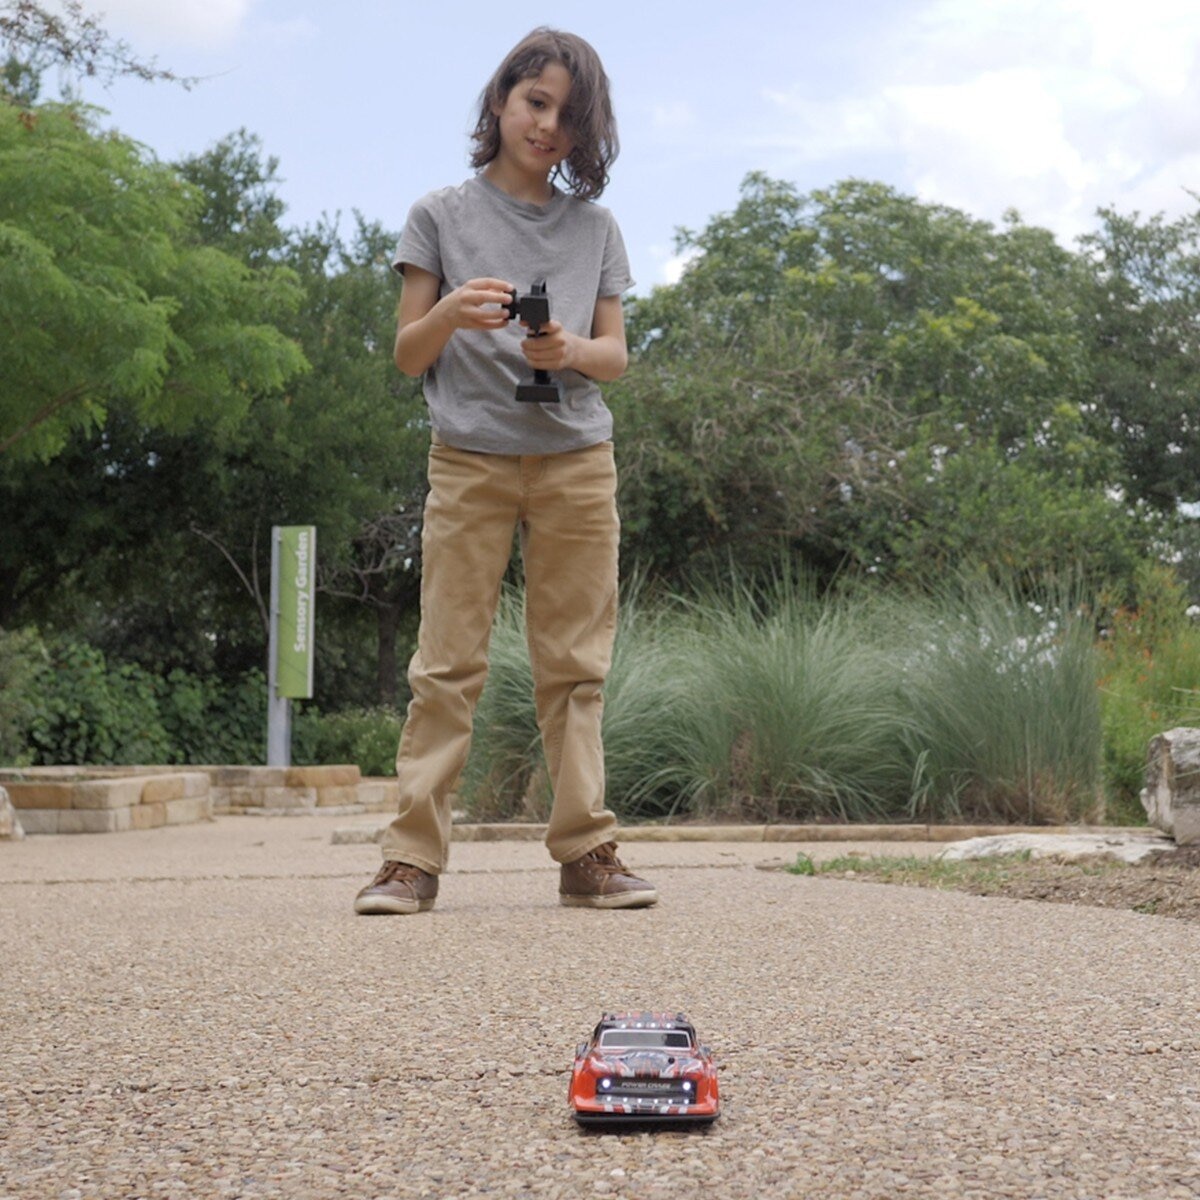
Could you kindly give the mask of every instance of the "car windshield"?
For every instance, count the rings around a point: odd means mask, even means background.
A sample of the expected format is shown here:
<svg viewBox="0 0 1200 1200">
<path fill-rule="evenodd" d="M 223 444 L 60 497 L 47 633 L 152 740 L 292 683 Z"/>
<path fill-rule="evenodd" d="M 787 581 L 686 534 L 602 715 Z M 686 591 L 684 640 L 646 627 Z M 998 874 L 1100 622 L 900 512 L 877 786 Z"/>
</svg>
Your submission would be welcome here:
<svg viewBox="0 0 1200 1200">
<path fill-rule="evenodd" d="M 602 1032 L 600 1043 L 601 1049 L 686 1049 L 690 1047 L 690 1038 L 684 1031 L 660 1030 L 642 1030 L 616 1029 Z"/>
</svg>

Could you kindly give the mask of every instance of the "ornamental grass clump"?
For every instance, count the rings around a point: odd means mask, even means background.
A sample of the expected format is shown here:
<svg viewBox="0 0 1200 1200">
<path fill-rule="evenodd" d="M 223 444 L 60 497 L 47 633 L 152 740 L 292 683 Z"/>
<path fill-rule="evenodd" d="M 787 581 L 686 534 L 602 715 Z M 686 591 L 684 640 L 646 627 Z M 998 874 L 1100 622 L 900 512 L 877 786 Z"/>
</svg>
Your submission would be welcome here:
<svg viewBox="0 0 1200 1200">
<path fill-rule="evenodd" d="M 1097 819 L 1100 815 L 1101 727 L 1091 623 L 1067 597 L 1033 603 L 1003 589 L 975 584 L 904 596 L 861 593 L 821 598 L 784 579 L 763 589 L 734 584 L 693 599 L 653 600 L 635 585 L 623 600 L 612 669 L 606 684 L 604 726 L 608 804 L 623 821 L 685 817 L 762 822 L 962 820 L 1043 823 Z M 505 594 L 492 632 L 490 676 L 476 713 L 474 749 L 463 782 L 462 797 L 475 818 L 546 820 L 551 801 L 535 716 L 521 597 Z"/>
<path fill-rule="evenodd" d="M 688 775 L 679 759 L 681 710 L 685 680 L 678 614 L 644 597 L 636 580 L 628 585 L 621 604 L 612 664 L 605 687 L 603 728 L 607 803 L 622 820 L 668 819 L 685 812 Z M 504 593 L 492 631 L 489 676 L 476 711 L 472 752 L 463 782 L 462 797 L 475 818 L 546 820 L 552 801 L 533 701 L 533 682 L 525 635 L 523 598 L 515 592 Z"/>
<path fill-rule="evenodd" d="M 898 681 L 910 719 L 911 756 L 921 764 L 921 787 L 915 791 L 910 816 L 933 820 L 969 819 L 984 822 L 1052 823 L 1100 819 L 1104 813 L 1101 797 L 1102 732 L 1091 621 L 1065 594 L 1031 601 L 994 586 L 975 585 L 944 589 L 928 597 L 900 602 L 893 623 L 904 635 L 897 645 L 896 666 Z"/>
<path fill-rule="evenodd" d="M 870 821 L 894 819 L 903 812 L 914 785 L 913 763 L 907 752 L 908 720 L 884 646 L 870 636 L 859 605 L 829 600 L 817 601 L 802 587 L 782 579 L 762 594 L 738 587 L 695 604 L 690 637 L 685 737 L 679 754 L 692 775 L 687 786 L 694 808 L 712 816 L 755 821 Z"/>
<path fill-rule="evenodd" d="M 516 819 L 544 821 L 549 812 L 539 734 L 532 695 L 533 681 L 524 630 L 524 602 L 521 594 L 507 590 L 501 596 L 490 638 L 488 677 L 474 714 L 472 751 L 460 785 L 462 801 L 475 819 Z"/>
</svg>

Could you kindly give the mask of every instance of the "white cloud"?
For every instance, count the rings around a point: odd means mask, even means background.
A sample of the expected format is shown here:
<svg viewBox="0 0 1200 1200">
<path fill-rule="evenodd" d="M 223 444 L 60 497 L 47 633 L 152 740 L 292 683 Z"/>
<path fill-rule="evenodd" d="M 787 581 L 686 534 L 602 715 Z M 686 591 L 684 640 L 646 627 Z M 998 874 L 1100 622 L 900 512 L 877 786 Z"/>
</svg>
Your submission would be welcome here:
<svg viewBox="0 0 1200 1200">
<path fill-rule="evenodd" d="M 102 23 L 123 37 L 131 39 L 148 39 L 164 45 L 210 47 L 225 44 L 233 40 L 241 31 L 253 5 L 253 0 L 99 0 L 103 5 Z"/>
<path fill-rule="evenodd" d="M 1140 0 L 1134 9 L 1124 0 L 1060 0 L 1063 17 L 1078 23 L 1090 41 L 1091 63 L 1096 69 L 1131 79 L 1147 94 L 1181 97 L 1191 91 L 1200 27 L 1200 12 L 1193 0 Z"/>
<path fill-rule="evenodd" d="M 693 124 L 695 120 L 695 114 L 693 110 L 686 102 L 675 100 L 668 103 L 655 105 L 652 111 L 652 120 L 654 128 L 658 130 L 676 131 L 687 127 Z"/>
<path fill-rule="evenodd" d="M 660 245 L 649 246 L 649 252 L 657 267 L 657 278 L 652 282 L 656 283 L 675 284 L 679 281 L 688 263 L 700 255 L 700 251 L 693 246 L 680 253 L 676 253 Z"/>
<path fill-rule="evenodd" d="M 947 203 L 994 221 L 1010 206 L 1069 240 L 1091 225 L 1095 209 L 1103 205 L 1176 215 L 1196 205 L 1183 189 L 1200 187 L 1200 5 L 1194 0 L 1141 0 L 1133 11 L 1125 0 L 934 0 L 904 28 L 902 43 L 891 48 L 884 74 L 838 98 L 809 99 L 803 86 L 763 93 L 783 120 L 756 142 L 784 168 L 852 157 L 887 161 L 887 177 L 928 200 Z M 869 161 L 853 173 L 872 175 Z"/>
</svg>

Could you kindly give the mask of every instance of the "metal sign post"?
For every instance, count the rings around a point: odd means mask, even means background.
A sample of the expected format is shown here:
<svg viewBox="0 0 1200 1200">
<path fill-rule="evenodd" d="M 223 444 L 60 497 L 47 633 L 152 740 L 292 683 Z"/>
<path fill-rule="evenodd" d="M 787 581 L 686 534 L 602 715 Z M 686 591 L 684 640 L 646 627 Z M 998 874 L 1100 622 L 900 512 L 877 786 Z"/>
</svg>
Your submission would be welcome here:
<svg viewBox="0 0 1200 1200">
<path fill-rule="evenodd" d="M 271 585 L 268 659 L 268 705 L 267 766 L 289 766 L 291 757 L 291 698 L 311 698 L 313 691 L 313 647 L 315 596 L 316 531 L 314 526 L 272 527 Z"/>
</svg>

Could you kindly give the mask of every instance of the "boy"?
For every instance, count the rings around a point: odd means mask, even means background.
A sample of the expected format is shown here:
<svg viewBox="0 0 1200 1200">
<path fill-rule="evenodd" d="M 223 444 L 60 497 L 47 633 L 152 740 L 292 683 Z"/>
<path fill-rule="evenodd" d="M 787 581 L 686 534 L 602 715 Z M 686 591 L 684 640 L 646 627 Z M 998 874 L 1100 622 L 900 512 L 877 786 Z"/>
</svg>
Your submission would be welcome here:
<svg viewBox="0 0 1200 1200">
<path fill-rule="evenodd" d="M 601 688 L 610 665 L 616 624 L 618 525 L 611 420 L 597 383 L 619 378 L 628 363 L 620 295 L 632 285 L 624 245 L 612 214 L 596 204 L 619 148 L 606 77 L 597 54 L 582 38 L 542 28 L 531 33 L 508 54 L 482 94 L 472 165 L 481 171 L 462 185 L 427 194 L 411 211 L 393 264 L 404 276 L 394 360 L 405 374 L 422 375 L 433 430 L 423 540 L 421 626 L 409 676 L 413 694 L 396 761 L 401 806 L 383 841 L 384 866 L 354 902 L 358 913 L 415 913 L 432 908 L 448 855 L 451 796 L 469 751 L 473 712 L 486 677 L 488 639 L 515 527 L 520 534 L 526 586 L 526 619 L 537 712 L 554 800 L 545 842 L 560 869 L 560 903 L 582 907 L 635 908 L 655 904 L 657 890 L 628 871 L 615 854 L 616 817 L 605 807 Z M 505 306 L 534 279 L 547 281 L 553 317 L 534 338 L 515 327 Z M 517 403 L 515 385 L 534 368 L 554 372 L 564 388 L 561 403 Z"/>
</svg>

